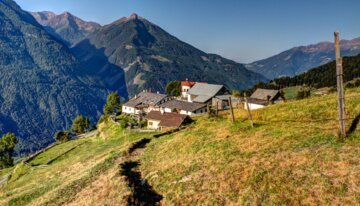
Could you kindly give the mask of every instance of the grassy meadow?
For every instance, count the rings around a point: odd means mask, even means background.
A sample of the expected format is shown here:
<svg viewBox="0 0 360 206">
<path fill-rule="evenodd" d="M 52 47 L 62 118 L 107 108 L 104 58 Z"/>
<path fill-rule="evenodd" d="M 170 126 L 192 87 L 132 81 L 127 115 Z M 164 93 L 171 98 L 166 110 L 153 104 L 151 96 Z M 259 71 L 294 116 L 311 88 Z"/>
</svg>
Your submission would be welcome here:
<svg viewBox="0 0 360 206">
<path fill-rule="evenodd" d="M 99 202 L 92 202 L 88 199 L 82 199 L 81 194 L 87 190 L 91 190 L 94 183 L 100 179 L 105 175 L 112 177 L 117 175 L 118 166 L 124 153 L 132 143 L 150 135 L 148 134 L 134 133 L 120 129 L 120 127 L 108 121 L 108 125 L 101 125 L 101 133 L 92 137 L 88 138 L 74 140 L 55 146 L 49 150 L 41 154 L 28 163 L 31 165 L 42 165 L 52 161 L 47 167 L 41 168 L 31 168 L 21 163 L 15 166 L 12 177 L 6 185 L 0 188 L 0 205 L 64 205 L 74 201 L 78 203 L 77 205 L 97 205 Z M 101 188 L 103 193 L 96 193 L 90 195 L 98 199 L 102 202 L 113 201 L 119 202 L 119 198 L 124 199 L 117 193 L 122 189 L 126 195 L 127 189 L 125 184 L 117 184 L 123 180 L 119 177 L 110 183 L 115 187 L 105 188 Z M 68 151 L 76 146 L 76 148 L 68 152 Z"/>
<path fill-rule="evenodd" d="M 252 112 L 256 127 L 251 127 L 244 110 L 235 110 L 236 122 L 232 124 L 228 111 L 221 112 L 219 117 L 200 116 L 195 118 L 195 122 L 184 130 L 152 140 L 142 152 L 138 154 L 142 175 L 156 191 L 164 197 L 162 201 L 162 205 L 355 205 L 360 203 L 360 132 L 359 128 L 345 140 L 338 140 L 337 135 L 337 102 L 336 93 L 297 101 L 289 101 Z M 29 164 L 34 166 L 51 163 L 45 168 L 32 168 L 19 164 L 8 170 L 15 170 L 7 185 L 0 187 L 0 205 L 126 205 L 125 197 L 130 193 L 124 178 L 119 175 L 119 166 L 123 161 L 124 152 L 135 142 L 145 137 L 152 137 L 150 133 L 137 133 L 124 130 L 113 123 L 99 125 L 100 133 L 89 138 L 79 139 L 58 145 L 33 159 Z M 351 125 L 351 119 L 360 113 L 360 88 L 346 90 L 346 104 L 347 126 Z M 7 173 L 2 170 L 0 174 Z"/>
<path fill-rule="evenodd" d="M 359 129 L 345 141 L 338 141 L 337 136 L 337 100 L 335 94 L 322 96 L 270 106 L 264 109 L 252 112 L 256 124 L 255 128 L 251 128 L 245 111 L 235 110 L 236 118 L 236 123 L 232 124 L 229 117 L 229 113 L 225 112 L 218 118 L 209 119 L 205 116 L 198 118 L 196 122 L 185 131 L 156 140 L 150 143 L 142 156 L 142 164 L 141 169 L 145 176 L 158 192 L 164 196 L 164 205 L 305 205 L 357 205 L 360 201 L 360 136 Z M 360 113 L 360 88 L 346 91 L 347 118 L 353 117 Z M 348 120 L 348 125 L 352 122 Z"/>
</svg>

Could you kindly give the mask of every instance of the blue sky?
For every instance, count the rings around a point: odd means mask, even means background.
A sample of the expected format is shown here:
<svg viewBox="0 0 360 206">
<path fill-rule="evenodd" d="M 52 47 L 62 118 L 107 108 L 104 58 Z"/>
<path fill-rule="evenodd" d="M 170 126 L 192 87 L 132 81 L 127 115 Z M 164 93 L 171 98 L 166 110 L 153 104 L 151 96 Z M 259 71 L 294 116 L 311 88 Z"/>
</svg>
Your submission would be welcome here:
<svg viewBox="0 0 360 206">
<path fill-rule="evenodd" d="M 206 52 L 215 53 L 242 63 L 250 62 L 268 57 L 295 46 L 311 44 L 321 41 L 333 41 L 333 31 L 339 30 L 342 39 L 349 39 L 360 37 L 360 0 L 14 0 L 24 9 L 30 11 L 53 11 L 57 13 L 68 11 L 85 20 L 95 21 L 103 24 L 107 24 L 124 16 L 128 16 L 134 12 L 146 18 L 180 39 Z"/>
</svg>

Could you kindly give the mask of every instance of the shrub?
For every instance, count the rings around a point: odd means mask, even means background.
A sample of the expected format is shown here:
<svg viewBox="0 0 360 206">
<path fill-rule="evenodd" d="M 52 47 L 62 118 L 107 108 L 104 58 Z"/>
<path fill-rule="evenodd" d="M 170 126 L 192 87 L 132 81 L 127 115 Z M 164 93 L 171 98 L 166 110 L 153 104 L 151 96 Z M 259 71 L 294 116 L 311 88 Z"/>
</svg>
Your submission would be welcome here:
<svg viewBox="0 0 360 206">
<path fill-rule="evenodd" d="M 105 115 L 102 115 L 98 121 L 98 124 L 105 123 L 109 122 L 108 121 L 109 116 Z"/>
<path fill-rule="evenodd" d="M 311 96 L 311 89 L 308 87 L 303 87 L 298 91 L 297 95 L 297 99 L 303 99 L 307 98 Z"/>
<path fill-rule="evenodd" d="M 142 128 L 147 126 L 147 121 L 146 120 L 142 120 L 139 122 L 139 126 Z"/>
<path fill-rule="evenodd" d="M 73 122 L 72 127 L 72 131 L 76 133 L 77 134 L 82 134 L 86 132 L 90 127 L 90 123 L 89 119 L 84 117 L 81 115 L 80 115 L 76 117 Z"/>
<path fill-rule="evenodd" d="M 58 142 L 66 142 L 70 140 L 71 138 L 70 132 L 66 131 L 59 131 L 55 134 L 54 139 Z"/>
<path fill-rule="evenodd" d="M 121 119 L 120 122 L 120 127 L 122 128 L 126 128 L 128 123 L 126 119 Z"/>
</svg>

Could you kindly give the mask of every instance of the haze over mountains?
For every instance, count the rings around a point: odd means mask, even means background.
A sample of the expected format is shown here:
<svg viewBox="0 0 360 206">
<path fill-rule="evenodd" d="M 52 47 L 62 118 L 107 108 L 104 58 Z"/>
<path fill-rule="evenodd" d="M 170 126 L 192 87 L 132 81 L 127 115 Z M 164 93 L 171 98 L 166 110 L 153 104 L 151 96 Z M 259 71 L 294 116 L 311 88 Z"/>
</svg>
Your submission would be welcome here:
<svg viewBox="0 0 360 206">
<path fill-rule="evenodd" d="M 283 76 L 295 76 L 315 67 L 322 65 L 334 60 L 334 50 L 332 42 L 320 42 L 320 43 L 304 46 L 295 47 L 268 58 L 244 65 L 247 69 L 263 75 L 268 79 L 272 79 Z M 76 24 L 62 23 L 71 21 L 67 19 L 77 19 L 76 23 L 81 21 L 80 25 L 93 25 L 91 30 L 87 30 L 86 35 L 82 35 L 77 41 L 83 40 L 88 36 L 89 41 L 97 47 L 101 46 L 104 48 L 105 56 L 109 59 L 112 64 L 122 68 L 126 68 L 132 63 L 136 62 L 137 59 L 131 58 L 132 62 L 123 61 L 114 63 L 114 59 L 117 59 L 119 55 L 124 55 L 124 51 L 114 51 L 116 46 L 124 47 L 122 38 L 119 42 L 119 37 L 113 39 L 107 34 L 110 32 L 116 33 L 114 29 L 120 29 L 121 25 L 119 23 L 126 22 L 128 18 L 124 17 L 102 28 L 98 24 L 91 22 L 87 22 L 67 12 L 59 15 L 56 15 L 51 12 L 34 12 L 33 14 L 39 22 L 51 31 L 58 31 L 55 35 L 59 35 L 61 40 L 67 42 L 71 41 L 70 37 L 75 34 L 69 35 L 75 31 L 79 31 L 78 27 L 84 28 L 85 26 L 76 26 Z M 360 38 L 356 38 L 352 40 L 342 40 L 341 42 L 342 56 L 353 56 L 360 53 Z M 127 79 L 126 83 L 131 89 L 138 86 L 131 81 L 134 75 L 130 75 Z M 81 47 L 86 47 L 84 44 L 78 45 L 75 54 L 77 55 Z M 83 59 L 83 52 L 78 56 L 86 62 L 90 59 L 89 58 Z M 40 16 L 46 16 L 47 21 L 41 20 Z M 139 17 L 140 20 L 148 22 L 146 19 Z M 68 35 L 61 35 L 65 30 Z M 97 33 L 94 31 L 99 31 L 99 33 L 90 35 L 92 32 Z M 90 54 L 87 48 L 84 53 Z M 111 41 L 111 44 L 105 45 L 107 42 Z M 126 47 L 129 49 L 132 45 L 130 44 Z M 103 39 L 101 44 L 98 39 Z M 157 25 L 155 25 L 149 22 L 153 27 Z M 93 57 L 91 61 L 93 63 L 94 59 Z M 143 75 L 141 71 L 139 75 Z M 133 17 L 138 15 L 134 14 Z M 84 31 L 79 33 L 85 33 Z M 121 57 L 124 59 L 127 57 Z M 61 27 L 60 32 L 59 27 Z"/>
<path fill-rule="evenodd" d="M 30 12 L 40 24 L 44 26 L 47 31 L 59 39 L 63 41 L 69 46 L 72 46 L 82 40 L 90 34 L 99 29 L 100 29 L 101 25 L 97 23 L 91 22 L 87 22 L 67 12 L 57 15 L 55 13 L 48 11 L 42 12 Z"/>
<path fill-rule="evenodd" d="M 263 60 L 257 61 L 253 63 L 246 65 L 246 68 L 264 75 L 269 79 L 272 79 L 283 76 L 294 76 L 300 74 L 309 70 L 313 68 L 330 62 L 335 59 L 334 47 L 332 42 L 319 42 L 321 43 L 305 46 L 301 46 L 293 48 L 276 55 Z M 354 56 L 360 54 L 360 38 L 356 38 L 352 40 L 343 40 L 340 42 L 341 52 L 341 56 Z"/>
</svg>

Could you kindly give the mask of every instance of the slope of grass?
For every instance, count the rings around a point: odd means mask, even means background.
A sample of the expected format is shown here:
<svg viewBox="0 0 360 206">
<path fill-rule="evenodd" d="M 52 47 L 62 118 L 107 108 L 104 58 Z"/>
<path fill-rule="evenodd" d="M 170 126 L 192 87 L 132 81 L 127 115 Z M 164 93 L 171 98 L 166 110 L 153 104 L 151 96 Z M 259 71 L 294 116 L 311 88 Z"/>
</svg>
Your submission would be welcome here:
<svg viewBox="0 0 360 206">
<path fill-rule="evenodd" d="M 289 87 L 283 88 L 283 92 L 284 90 L 286 100 L 291 100 L 296 99 L 298 91 L 299 91 L 301 87 L 299 86 L 295 86 L 293 87 Z"/>
<path fill-rule="evenodd" d="M 360 200 L 360 128 L 345 141 L 337 140 L 337 97 L 333 94 L 274 105 L 252 112 L 256 127 L 251 128 L 245 110 L 235 110 L 236 122 L 232 123 L 228 112 L 222 112 L 218 118 L 209 118 L 205 116 L 196 117 L 195 122 L 184 130 L 152 140 L 140 154 L 140 172 L 156 192 L 164 196 L 163 205 L 301 205 L 305 204 L 316 205 L 356 205 Z M 124 160 L 124 152 L 135 142 L 145 137 L 151 137 L 151 133 L 142 134 L 120 129 L 118 125 L 109 122 L 99 126 L 100 134 L 89 138 L 75 140 L 56 146 L 32 160 L 31 165 L 45 164 L 54 159 L 47 167 L 34 169 L 21 164 L 15 166 L 12 178 L 5 186 L 0 188 L 0 205 L 122 205 L 126 203 L 125 197 L 131 192 L 124 179 L 119 174 L 119 166 Z M 360 88 L 346 90 L 346 114 L 349 119 L 360 113 Z M 348 127 L 352 121 L 347 120 Z"/>
<path fill-rule="evenodd" d="M 117 158 L 121 158 L 123 154 L 132 143 L 151 134 L 132 133 L 132 132 L 120 129 L 120 127 L 110 122 L 106 125 L 101 127 L 101 135 L 94 136 L 89 138 L 73 140 L 56 146 L 40 155 L 30 162 L 31 165 L 44 164 L 64 153 L 47 167 L 43 168 L 30 168 L 22 164 L 18 164 L 14 170 L 14 174 L 10 180 L 5 186 L 0 188 L 0 205 L 62 205 L 73 199 L 76 194 L 93 182 L 102 174 L 113 168 L 117 169 L 119 164 L 115 163 Z M 79 144 L 82 144 L 66 154 L 65 152 Z M 102 138 L 106 135 L 106 139 Z"/>
<path fill-rule="evenodd" d="M 164 203 L 170 205 L 255 205 L 259 204 L 268 205 L 298 205 L 302 204 L 329 205 L 356 205 L 360 200 L 360 134 L 359 129 L 345 141 L 338 141 L 337 136 L 337 100 L 335 94 L 317 97 L 275 105 L 261 110 L 252 111 L 256 124 L 255 128 L 251 128 L 245 112 L 240 110 L 235 110 L 237 121 L 233 125 L 229 119 L 229 114 L 225 112 L 217 119 L 209 119 L 204 116 L 197 119 L 196 123 L 184 131 L 151 142 L 142 157 L 141 169 L 155 190 L 164 196 Z M 353 117 L 360 112 L 360 88 L 346 91 L 347 117 Z M 350 119 L 347 124 L 351 123 Z"/>
<path fill-rule="evenodd" d="M 294 86 L 292 87 L 288 87 L 281 89 L 284 91 L 286 100 L 296 100 L 298 92 L 303 87 L 299 86 Z M 313 96 L 317 90 L 318 89 L 312 88 L 311 91 L 311 95 Z"/>
<path fill-rule="evenodd" d="M 77 139 L 79 140 L 66 142 L 58 145 L 56 145 L 46 152 L 40 154 L 30 161 L 29 164 L 34 166 L 38 165 L 42 165 L 46 164 L 52 160 L 58 157 L 64 153 L 82 144 L 87 140 L 85 139 Z"/>
</svg>

